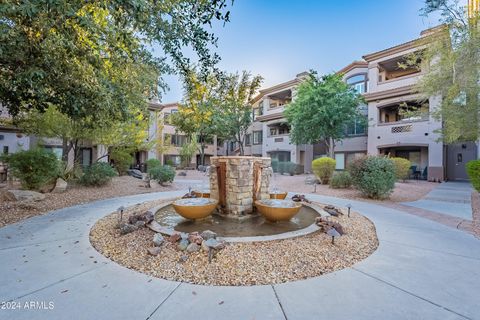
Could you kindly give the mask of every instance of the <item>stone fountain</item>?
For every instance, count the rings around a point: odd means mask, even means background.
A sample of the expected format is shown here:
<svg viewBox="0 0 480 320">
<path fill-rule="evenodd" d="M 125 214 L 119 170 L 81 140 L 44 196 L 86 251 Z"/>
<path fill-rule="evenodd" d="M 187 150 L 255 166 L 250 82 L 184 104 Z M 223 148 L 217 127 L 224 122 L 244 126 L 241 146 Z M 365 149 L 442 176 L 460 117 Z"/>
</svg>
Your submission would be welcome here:
<svg viewBox="0 0 480 320">
<path fill-rule="evenodd" d="M 210 197 L 218 201 L 218 212 L 223 215 L 232 218 L 243 219 L 254 212 L 254 204 L 256 200 L 266 199 L 270 199 L 269 189 L 271 176 L 273 172 L 271 166 L 271 158 L 260 157 L 236 156 L 234 157 L 215 157 L 211 158 L 210 178 Z"/>
</svg>

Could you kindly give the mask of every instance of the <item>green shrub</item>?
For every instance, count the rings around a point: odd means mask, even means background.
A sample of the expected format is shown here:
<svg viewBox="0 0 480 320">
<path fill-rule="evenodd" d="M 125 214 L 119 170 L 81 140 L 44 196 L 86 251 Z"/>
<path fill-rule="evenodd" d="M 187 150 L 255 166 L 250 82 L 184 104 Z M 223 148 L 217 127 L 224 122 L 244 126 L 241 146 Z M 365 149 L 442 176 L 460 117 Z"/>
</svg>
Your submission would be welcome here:
<svg viewBox="0 0 480 320">
<path fill-rule="evenodd" d="M 342 188 L 349 188 L 352 184 L 352 178 L 349 172 L 345 171 L 340 171 L 334 173 L 330 181 L 330 187 L 335 189 Z"/>
<path fill-rule="evenodd" d="M 274 173 L 277 173 L 279 169 L 279 161 L 276 159 L 272 159 L 271 162 L 272 169 Z"/>
<path fill-rule="evenodd" d="M 160 160 L 156 159 L 148 159 L 146 162 L 147 167 L 147 171 L 152 168 L 158 167 L 162 165 L 161 164 Z"/>
<path fill-rule="evenodd" d="M 166 165 L 171 166 L 173 167 L 175 164 L 173 160 L 171 159 L 167 159 L 165 162 Z"/>
<path fill-rule="evenodd" d="M 469 161 L 466 165 L 466 170 L 472 184 L 475 189 L 479 192 L 480 192 L 480 160 L 471 160 L 473 161 Z"/>
<path fill-rule="evenodd" d="M 392 157 L 394 158 L 389 158 L 393 161 L 395 169 L 395 173 L 397 180 L 406 180 L 409 176 L 410 171 L 411 163 L 409 160 L 402 158 L 396 157 Z"/>
<path fill-rule="evenodd" d="M 151 179 L 155 180 L 159 183 L 163 185 L 166 182 L 173 182 L 173 181 L 175 177 L 175 170 L 173 167 L 166 165 L 162 165 L 164 166 L 160 166 L 148 169 L 148 173 Z"/>
<path fill-rule="evenodd" d="M 23 188 L 33 190 L 39 190 L 44 186 L 54 181 L 60 175 L 60 163 L 55 154 L 42 148 L 35 148 L 35 149 L 24 151 L 20 151 L 16 153 L 8 155 L 1 158 L 9 165 L 9 169 L 15 177 L 19 179 Z"/>
<path fill-rule="evenodd" d="M 317 177 L 320 181 L 321 184 L 328 184 L 330 179 L 332 176 L 336 166 L 336 162 L 334 159 L 327 157 L 324 157 L 313 160 L 312 165 L 312 170 L 313 172 Z"/>
<path fill-rule="evenodd" d="M 109 156 L 112 161 L 113 161 L 113 165 L 120 175 L 125 175 L 132 164 L 133 162 L 133 157 L 130 153 L 130 152 L 124 149 L 115 149 L 110 152 Z"/>
<path fill-rule="evenodd" d="M 84 173 L 80 180 L 80 183 L 86 186 L 102 186 L 106 184 L 111 181 L 112 177 L 116 176 L 117 174 L 114 168 L 113 168 L 107 163 L 102 162 L 98 162 L 89 166 L 84 169 Z"/>
<path fill-rule="evenodd" d="M 396 179 L 394 162 L 388 158 L 377 156 L 370 156 L 353 160 L 348 169 L 352 178 L 353 184 L 367 197 L 375 199 L 382 199 L 388 197 L 393 190 Z"/>
</svg>

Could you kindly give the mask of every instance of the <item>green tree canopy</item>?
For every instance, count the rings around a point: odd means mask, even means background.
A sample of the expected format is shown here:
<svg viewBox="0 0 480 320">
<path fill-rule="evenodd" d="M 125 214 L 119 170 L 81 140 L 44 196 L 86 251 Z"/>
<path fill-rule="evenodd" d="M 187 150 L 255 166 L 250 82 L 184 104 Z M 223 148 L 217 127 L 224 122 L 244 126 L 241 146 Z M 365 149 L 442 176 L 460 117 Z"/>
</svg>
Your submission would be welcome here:
<svg viewBox="0 0 480 320">
<path fill-rule="evenodd" d="M 232 140 L 238 143 L 240 148 L 240 155 L 244 155 L 244 145 L 246 133 L 252 121 L 252 98 L 259 88 L 262 82 L 263 78 L 257 75 L 253 77 L 247 71 L 243 71 L 241 75 L 239 73 L 226 75 L 222 83 L 224 90 L 224 96 L 220 99 L 217 111 L 214 115 L 215 123 L 219 136 L 223 139 L 228 140 Z"/>
<path fill-rule="evenodd" d="M 224 87 L 221 84 L 221 80 L 217 75 L 213 73 L 204 78 L 194 71 L 191 71 L 186 74 L 184 81 L 185 88 L 183 101 L 179 104 L 177 112 L 170 115 L 170 122 L 175 125 L 177 130 L 185 134 L 191 139 L 195 138 L 198 139 L 198 144 L 200 155 L 200 163 L 204 164 L 205 151 L 207 142 L 211 140 L 218 132 L 214 122 L 214 115 L 218 110 L 218 106 L 223 95 L 222 91 Z"/>
<path fill-rule="evenodd" d="M 188 46 L 197 54 L 202 70 L 212 67 L 220 58 L 208 49 L 217 42 L 215 36 L 207 29 L 213 20 L 228 21 L 229 13 L 226 9 L 226 0 L 162 0 L 134 0 L 120 1 L 116 0 L 94 1 L 72 0 L 41 0 L 29 1 L 5 0 L 0 3 L 0 102 L 14 116 L 33 109 L 43 111 L 52 105 L 60 112 L 72 118 L 121 118 L 126 116 L 131 105 L 146 107 L 147 98 L 158 94 L 158 87 L 165 87 L 159 76 L 173 71 L 172 65 L 167 63 L 167 58 L 172 61 L 176 70 L 184 71 L 191 62 L 182 52 Z M 163 56 L 157 57 L 153 55 L 153 47 L 163 51 Z"/>
<path fill-rule="evenodd" d="M 296 98 L 285 109 L 284 114 L 288 122 L 291 127 L 290 136 L 292 142 L 298 144 L 313 144 L 324 140 L 328 148 L 330 157 L 334 157 L 334 152 L 335 140 L 340 140 L 345 137 L 346 133 L 345 129 L 347 125 L 352 123 L 359 115 L 358 106 L 362 103 L 363 99 L 354 89 L 345 83 L 340 75 L 334 74 L 326 75 L 322 77 L 318 77 L 315 72 L 311 72 L 309 78 L 298 86 Z"/>
<path fill-rule="evenodd" d="M 479 116 L 480 112 L 480 33 L 478 12 L 473 12 L 468 18 L 465 8 L 458 5 L 457 1 L 444 0 L 438 1 L 427 0 L 423 12 L 426 15 L 439 12 L 441 16 L 441 21 L 445 24 L 445 28 L 436 33 L 434 37 L 430 37 L 427 47 L 423 54 L 423 58 L 429 67 L 425 69 L 425 74 L 418 83 L 418 90 L 426 97 L 436 96 L 441 97 L 441 104 L 433 113 L 434 117 L 443 122 L 441 133 L 444 142 L 451 143 L 462 141 L 474 141 L 480 138 Z"/>
</svg>

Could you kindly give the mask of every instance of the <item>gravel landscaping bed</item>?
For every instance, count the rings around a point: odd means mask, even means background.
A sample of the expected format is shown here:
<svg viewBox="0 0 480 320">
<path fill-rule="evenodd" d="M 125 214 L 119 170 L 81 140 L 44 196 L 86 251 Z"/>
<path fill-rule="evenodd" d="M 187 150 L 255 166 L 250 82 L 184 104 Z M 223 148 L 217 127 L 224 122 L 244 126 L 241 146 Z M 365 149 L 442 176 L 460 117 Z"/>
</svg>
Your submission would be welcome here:
<svg viewBox="0 0 480 320">
<path fill-rule="evenodd" d="M 201 251 L 190 253 L 178 250 L 177 245 L 165 240 L 160 247 L 160 253 L 154 257 L 146 251 L 153 246 L 152 240 L 155 233 L 146 227 L 122 236 L 118 228 L 118 214 L 114 213 L 98 221 L 91 230 L 90 241 L 98 251 L 114 261 L 131 269 L 156 277 L 171 280 L 206 285 L 258 285 L 273 284 L 310 278 L 351 266 L 355 263 L 366 258 L 376 250 L 378 243 L 374 226 L 367 218 L 353 211 L 350 218 L 345 215 L 335 218 L 330 219 L 341 224 L 345 233 L 342 237 L 336 238 L 334 244 L 331 243 L 331 237 L 320 231 L 309 235 L 291 239 L 263 242 L 241 243 L 230 243 L 216 253 L 209 264 L 207 252 Z M 155 201 L 128 208 L 124 213 L 124 219 L 136 213 L 140 213 L 161 203 L 163 201 Z"/>
<path fill-rule="evenodd" d="M 114 177 L 108 185 L 101 187 L 86 187 L 79 185 L 69 186 L 66 192 L 58 194 L 50 193 L 45 193 L 45 199 L 40 201 L 0 201 L 0 227 L 12 223 L 53 210 L 98 200 L 122 196 L 144 193 L 168 191 L 184 188 L 186 186 L 174 184 L 167 186 L 162 186 L 154 182 L 151 183 L 152 188 L 145 188 L 143 182 L 139 179 L 129 176 Z"/>
</svg>

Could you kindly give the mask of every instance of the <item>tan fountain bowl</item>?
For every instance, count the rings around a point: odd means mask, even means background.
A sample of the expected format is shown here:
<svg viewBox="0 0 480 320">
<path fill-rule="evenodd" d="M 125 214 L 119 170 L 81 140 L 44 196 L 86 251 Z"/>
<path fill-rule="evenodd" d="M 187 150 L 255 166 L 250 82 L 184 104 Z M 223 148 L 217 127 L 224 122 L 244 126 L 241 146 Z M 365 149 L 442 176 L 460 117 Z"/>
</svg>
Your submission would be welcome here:
<svg viewBox="0 0 480 320">
<path fill-rule="evenodd" d="M 183 217 L 190 220 L 201 219 L 206 217 L 212 214 L 216 207 L 218 202 L 217 200 L 206 198 L 189 198 L 185 199 L 179 199 L 173 202 L 172 205 L 176 212 Z"/>
<path fill-rule="evenodd" d="M 271 192 L 270 195 L 270 199 L 278 199 L 282 200 L 286 198 L 287 194 L 287 192 Z"/>
<path fill-rule="evenodd" d="M 197 198 L 210 198 L 210 190 L 193 190 L 193 192 Z"/>
<path fill-rule="evenodd" d="M 255 201 L 255 205 L 257 209 L 263 217 L 267 220 L 272 222 L 281 221 L 287 221 L 294 217 L 300 210 L 302 206 L 301 204 L 294 202 L 290 200 L 285 200 L 269 199 L 267 200 L 259 200 Z"/>
</svg>

